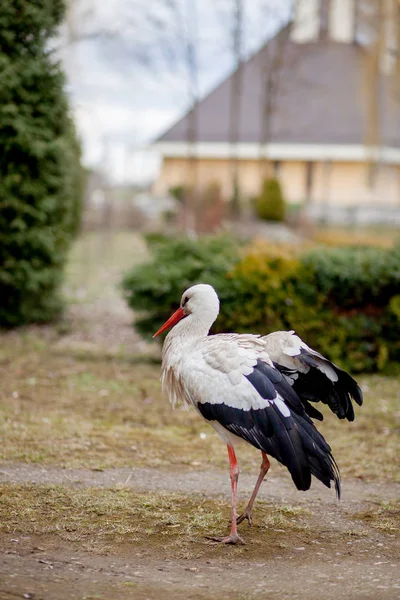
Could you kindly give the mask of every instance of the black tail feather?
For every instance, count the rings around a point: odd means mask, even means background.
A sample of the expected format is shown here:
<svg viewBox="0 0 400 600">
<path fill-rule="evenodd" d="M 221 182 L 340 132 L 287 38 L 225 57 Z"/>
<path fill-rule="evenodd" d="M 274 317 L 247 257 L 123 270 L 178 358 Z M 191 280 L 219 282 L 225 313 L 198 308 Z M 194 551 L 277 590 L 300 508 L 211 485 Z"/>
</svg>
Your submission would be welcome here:
<svg viewBox="0 0 400 600">
<path fill-rule="evenodd" d="M 292 415 L 299 431 L 306 454 L 311 473 L 326 486 L 330 489 L 333 480 L 338 499 L 340 499 L 341 488 L 340 485 L 340 473 L 336 462 L 331 452 L 331 448 L 312 423 L 306 421 L 296 415 Z"/>
</svg>

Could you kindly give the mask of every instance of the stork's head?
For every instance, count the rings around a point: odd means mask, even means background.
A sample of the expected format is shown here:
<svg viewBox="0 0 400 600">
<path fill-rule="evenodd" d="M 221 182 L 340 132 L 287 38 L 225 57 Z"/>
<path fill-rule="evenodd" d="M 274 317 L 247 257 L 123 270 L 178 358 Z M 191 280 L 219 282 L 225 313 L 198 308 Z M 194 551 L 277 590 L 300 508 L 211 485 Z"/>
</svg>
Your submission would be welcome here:
<svg viewBox="0 0 400 600">
<path fill-rule="evenodd" d="M 183 311 L 185 316 L 192 313 L 198 313 L 198 314 L 206 312 L 211 313 L 215 315 L 214 319 L 216 318 L 219 312 L 219 299 L 213 287 L 207 284 L 198 284 L 191 287 L 183 293 L 181 300 L 180 306 Z"/>
<path fill-rule="evenodd" d="M 165 323 L 155 334 L 153 338 L 177 324 L 182 319 L 190 316 L 190 320 L 201 325 L 207 326 L 207 332 L 219 314 L 219 299 L 213 287 L 207 284 L 197 284 L 187 289 L 183 294 L 181 300 L 180 307 Z"/>
</svg>

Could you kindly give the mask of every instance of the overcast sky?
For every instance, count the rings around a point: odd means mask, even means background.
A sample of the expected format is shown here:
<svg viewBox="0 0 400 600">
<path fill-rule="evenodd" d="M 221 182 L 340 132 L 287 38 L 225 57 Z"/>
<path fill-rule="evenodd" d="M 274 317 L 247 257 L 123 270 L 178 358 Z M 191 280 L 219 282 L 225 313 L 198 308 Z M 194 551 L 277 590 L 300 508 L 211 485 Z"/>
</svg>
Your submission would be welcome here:
<svg viewBox="0 0 400 600">
<path fill-rule="evenodd" d="M 156 168 L 157 156 L 137 151 L 144 148 L 183 114 L 189 105 L 188 78 L 184 52 L 186 35 L 196 40 L 199 91 L 202 96 L 230 73 L 233 65 L 232 46 L 232 0 L 106 0 L 70 0 L 69 28 L 64 26 L 61 37 L 61 55 L 68 79 L 68 88 L 84 150 L 84 161 L 87 165 L 104 167 L 114 180 L 149 178 Z M 244 26 L 243 39 L 244 55 L 254 52 L 277 28 L 287 15 L 290 0 L 244 0 Z M 167 9 L 168 2 L 178 8 L 174 11 Z"/>
</svg>

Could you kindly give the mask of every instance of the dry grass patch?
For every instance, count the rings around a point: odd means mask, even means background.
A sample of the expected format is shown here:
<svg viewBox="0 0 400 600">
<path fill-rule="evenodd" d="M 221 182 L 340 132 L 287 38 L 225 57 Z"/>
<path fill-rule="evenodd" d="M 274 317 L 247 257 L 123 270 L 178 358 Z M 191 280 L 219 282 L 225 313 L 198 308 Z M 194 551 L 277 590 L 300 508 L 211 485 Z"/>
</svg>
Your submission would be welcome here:
<svg viewBox="0 0 400 600">
<path fill-rule="evenodd" d="M 291 529 L 302 531 L 309 529 L 309 523 L 302 517 L 309 517 L 312 513 L 308 510 L 302 507 L 285 505 L 277 507 L 271 504 L 268 508 L 267 513 L 262 522 L 265 527 L 274 529 L 276 531 Z"/>
<path fill-rule="evenodd" d="M 398 534 L 400 531 L 400 501 L 394 502 L 385 502 L 377 503 L 375 507 L 371 507 L 367 510 L 354 514 L 352 518 L 361 520 L 366 524 L 385 533 L 394 534 Z"/>
<path fill-rule="evenodd" d="M 16 537 L 21 531 L 25 535 L 55 535 L 64 540 L 78 542 L 86 549 L 101 552 L 107 551 L 118 552 L 118 547 L 130 545 L 132 550 L 168 552 L 168 556 L 192 557 L 207 551 L 208 556 L 220 552 L 219 548 L 206 539 L 207 535 L 223 534 L 228 531 L 230 523 L 230 504 L 226 499 L 209 499 L 201 495 L 136 493 L 126 488 L 101 489 L 97 488 L 74 489 L 60 486 L 13 485 L 1 485 L 0 490 L 0 510 L 1 516 L 0 531 Z M 257 547 L 261 544 L 273 544 L 285 547 L 297 533 L 306 531 L 306 521 L 311 513 L 301 508 L 288 506 L 278 507 L 259 501 L 254 526 L 250 529 L 245 526 L 240 527 L 243 533 Z M 313 536 L 318 533 L 314 527 Z"/>
<path fill-rule="evenodd" d="M 211 466 L 225 469 L 228 465 L 225 448 L 211 428 L 192 410 L 173 410 L 161 393 L 159 365 L 133 362 L 129 356 L 121 357 L 82 355 L 78 356 L 65 349 L 61 351 L 55 341 L 56 334 L 46 329 L 40 338 L 38 331 L 22 331 L 2 335 L 0 347 L 0 374 L 2 382 L 0 393 L 0 433 L 2 440 L 0 459 L 4 462 L 44 463 L 71 468 L 106 468 L 116 466 L 165 466 L 202 469 Z M 397 378 L 378 376 L 365 376 L 359 381 L 365 392 L 365 405 L 357 410 L 355 423 L 341 422 L 325 408 L 325 422 L 316 424 L 331 445 L 343 476 L 400 481 L 400 471 L 398 467 L 399 443 L 400 389 Z M 257 473 L 260 461 L 259 452 L 243 444 L 237 451 L 242 469 Z M 274 464 L 272 470 L 282 469 Z"/>
</svg>

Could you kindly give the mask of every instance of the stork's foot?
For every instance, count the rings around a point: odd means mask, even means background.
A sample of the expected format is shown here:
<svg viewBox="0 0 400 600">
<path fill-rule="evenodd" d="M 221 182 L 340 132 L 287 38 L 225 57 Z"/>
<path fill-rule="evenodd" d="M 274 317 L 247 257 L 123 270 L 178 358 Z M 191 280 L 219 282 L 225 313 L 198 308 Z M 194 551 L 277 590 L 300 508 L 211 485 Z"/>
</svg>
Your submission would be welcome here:
<svg viewBox="0 0 400 600">
<path fill-rule="evenodd" d="M 222 543 L 225 544 L 230 544 L 234 545 L 238 544 L 245 545 L 245 541 L 236 533 L 237 534 L 231 534 L 228 536 L 224 537 L 220 537 L 206 536 L 206 539 L 216 542 Z"/>
<path fill-rule="evenodd" d="M 241 514 L 241 515 L 237 517 L 236 523 L 239 524 L 243 522 L 245 520 L 247 520 L 249 524 L 249 526 L 252 526 L 252 511 L 247 509 Z"/>
</svg>

